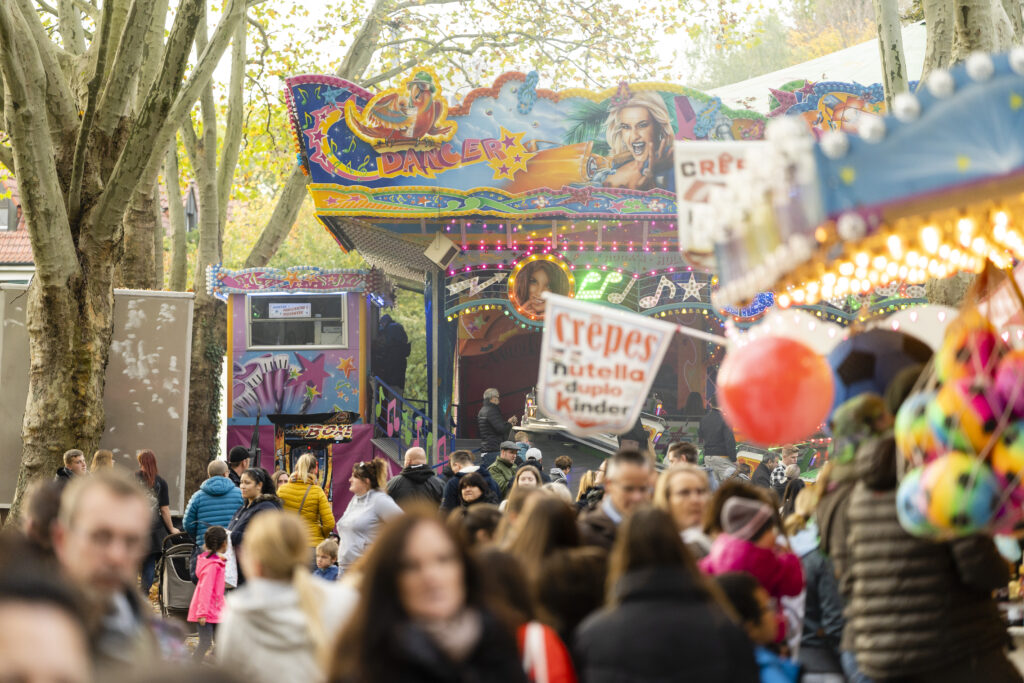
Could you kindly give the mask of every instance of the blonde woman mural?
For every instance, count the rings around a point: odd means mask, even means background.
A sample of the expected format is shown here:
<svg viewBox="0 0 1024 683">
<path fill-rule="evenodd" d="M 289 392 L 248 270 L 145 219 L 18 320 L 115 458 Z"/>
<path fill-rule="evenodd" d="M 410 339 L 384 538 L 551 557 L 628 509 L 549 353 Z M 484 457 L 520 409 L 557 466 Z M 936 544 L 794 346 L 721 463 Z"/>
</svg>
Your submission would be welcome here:
<svg viewBox="0 0 1024 683">
<path fill-rule="evenodd" d="M 672 154 L 674 134 L 669 112 L 661 95 L 655 91 L 631 92 L 621 87 L 619 93 L 613 97 L 605 124 L 607 140 L 615 169 L 604 181 L 604 186 L 640 190 L 647 190 L 655 188 L 674 189 L 674 178 L 672 166 Z"/>
</svg>

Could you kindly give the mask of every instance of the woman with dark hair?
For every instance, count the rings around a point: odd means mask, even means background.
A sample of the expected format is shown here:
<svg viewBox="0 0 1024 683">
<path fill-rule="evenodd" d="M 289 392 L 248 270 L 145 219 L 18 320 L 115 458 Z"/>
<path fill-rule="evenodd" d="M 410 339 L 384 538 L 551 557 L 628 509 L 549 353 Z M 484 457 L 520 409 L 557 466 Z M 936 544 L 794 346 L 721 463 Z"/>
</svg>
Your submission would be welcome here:
<svg viewBox="0 0 1024 683">
<path fill-rule="evenodd" d="M 447 526 L 454 532 L 467 547 L 473 547 L 487 545 L 494 540 L 502 515 L 496 505 L 484 503 L 472 507 L 456 508 L 448 517 L 446 521 Z"/>
<path fill-rule="evenodd" d="M 496 504 L 497 500 L 489 486 L 482 476 L 475 471 L 464 476 L 459 479 L 459 496 L 460 506 L 464 508 L 483 503 L 492 504 Z"/>
<path fill-rule="evenodd" d="M 529 680 L 551 683 L 575 683 L 577 679 L 572 662 L 565 644 L 553 628 L 539 620 L 534 594 L 530 589 L 523 565 L 515 554 L 489 547 L 477 550 L 474 555 L 483 572 L 485 590 L 498 614 L 515 633 L 521 659 Z"/>
<path fill-rule="evenodd" d="M 637 510 L 620 525 L 612 551 L 608 581 L 608 601 L 606 609 L 590 617 L 579 627 L 574 646 L 575 660 L 582 679 L 592 683 L 627 680 L 632 681 L 698 680 L 708 682 L 759 681 L 751 643 L 741 629 L 731 618 L 729 607 L 718 591 L 699 571 L 685 547 L 669 514 L 656 508 L 646 506 Z M 679 667 L 685 663 L 685 675 Z"/>
<path fill-rule="evenodd" d="M 151 450 L 144 449 L 137 452 L 137 458 L 140 468 L 136 473 L 136 477 L 150 493 L 153 498 L 154 512 L 151 530 L 150 547 L 149 552 L 144 559 L 141 569 L 141 588 L 144 595 L 148 595 L 154 579 L 156 561 L 161 554 L 163 541 L 169 534 L 180 533 L 173 525 L 169 508 L 169 493 L 166 481 L 159 475 L 155 455 Z"/>
<path fill-rule="evenodd" d="M 380 526 L 384 521 L 401 514 L 402 510 L 384 490 L 387 481 L 388 467 L 384 459 L 376 458 L 370 461 L 355 463 L 349 481 L 349 490 L 354 494 L 337 524 L 337 532 L 339 536 L 339 545 L 342 551 L 338 559 L 339 577 L 364 553 L 377 535 Z"/>
<path fill-rule="evenodd" d="M 436 517 L 410 513 L 395 518 L 384 528 L 366 556 L 360 602 L 335 646 L 328 679 L 333 683 L 374 683 L 380 681 L 400 681 L 404 683 L 453 681 L 526 682 L 514 637 L 485 605 L 481 573 L 464 546 Z"/>
<path fill-rule="evenodd" d="M 573 509 L 554 496 L 541 494 L 531 497 L 513 528 L 512 534 L 505 544 L 503 549 L 517 557 L 524 567 L 529 582 L 533 584 L 541 580 L 541 565 L 544 559 L 556 550 L 580 546 L 580 536 Z"/>
<path fill-rule="evenodd" d="M 565 294 L 568 283 L 566 277 L 556 265 L 542 260 L 527 264 L 523 267 L 518 275 L 513 288 L 514 304 L 518 306 L 523 313 L 541 318 L 545 316 L 546 302 L 542 297 L 543 293 L 548 291 L 558 294 Z"/>
<path fill-rule="evenodd" d="M 278 510 L 282 508 L 281 502 L 274 492 L 274 483 L 265 469 L 256 467 L 245 470 L 240 477 L 240 490 L 242 494 L 243 504 L 236 512 L 227 528 L 231 539 L 231 545 L 237 556 L 238 550 L 242 545 L 246 530 L 253 517 L 259 513 L 268 510 Z M 238 564 L 239 583 L 244 581 L 241 563 Z"/>
</svg>

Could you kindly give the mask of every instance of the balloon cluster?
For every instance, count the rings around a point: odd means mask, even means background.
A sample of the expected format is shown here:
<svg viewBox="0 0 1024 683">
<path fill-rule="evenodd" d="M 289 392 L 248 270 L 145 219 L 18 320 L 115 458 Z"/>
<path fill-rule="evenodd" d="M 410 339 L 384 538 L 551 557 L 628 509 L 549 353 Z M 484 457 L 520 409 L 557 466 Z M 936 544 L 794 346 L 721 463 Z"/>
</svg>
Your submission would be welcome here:
<svg viewBox="0 0 1024 683">
<path fill-rule="evenodd" d="M 1024 517 L 1024 496 L 1018 491 L 1024 468 L 1024 351 L 1011 350 L 985 317 L 973 308 L 952 323 L 933 362 L 932 374 L 923 389 L 907 398 L 897 414 L 894 429 L 896 447 L 913 467 L 904 476 L 897 492 L 897 507 L 901 523 L 908 532 L 923 537 L 941 538 L 960 536 L 982 531 L 1005 532 Z"/>
</svg>

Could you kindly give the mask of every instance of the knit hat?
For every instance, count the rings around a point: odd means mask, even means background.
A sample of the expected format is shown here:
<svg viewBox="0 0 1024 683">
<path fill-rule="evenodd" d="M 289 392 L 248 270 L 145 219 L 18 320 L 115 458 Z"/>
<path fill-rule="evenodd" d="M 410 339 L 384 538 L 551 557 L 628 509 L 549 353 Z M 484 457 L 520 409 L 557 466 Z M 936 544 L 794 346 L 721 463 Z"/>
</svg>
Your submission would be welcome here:
<svg viewBox="0 0 1024 683">
<path fill-rule="evenodd" d="M 542 455 L 540 449 L 536 448 L 528 448 L 523 459 L 527 460 L 531 459 L 542 460 Z"/>
<path fill-rule="evenodd" d="M 749 541 L 757 535 L 773 517 L 772 507 L 761 501 L 735 496 L 726 501 L 722 508 L 721 517 L 723 531 L 736 538 Z"/>
</svg>

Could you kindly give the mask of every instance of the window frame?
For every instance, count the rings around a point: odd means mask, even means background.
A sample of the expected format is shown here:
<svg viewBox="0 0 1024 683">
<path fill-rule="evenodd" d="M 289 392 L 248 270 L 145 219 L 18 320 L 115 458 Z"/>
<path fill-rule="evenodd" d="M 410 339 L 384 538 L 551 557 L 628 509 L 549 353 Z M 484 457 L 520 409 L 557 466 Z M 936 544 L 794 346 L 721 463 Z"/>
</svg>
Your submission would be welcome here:
<svg viewBox="0 0 1024 683">
<path fill-rule="evenodd" d="M 349 316 L 347 296 L 346 292 L 331 293 L 327 294 L 311 293 L 268 292 L 264 293 L 249 293 L 245 294 L 246 348 L 250 350 L 271 351 L 287 349 L 301 350 L 306 349 L 320 349 L 324 350 L 349 348 Z M 342 330 L 340 344 L 278 345 L 253 345 L 252 338 L 252 299 L 259 297 L 294 297 L 300 304 L 302 299 L 330 297 L 340 297 L 341 315 L 340 322 Z M 307 322 L 318 322 L 340 320 L 333 318 L 286 318 L 274 320 L 274 322 L 298 321 Z M 256 322 L 260 323 L 270 321 L 270 318 Z"/>
</svg>

